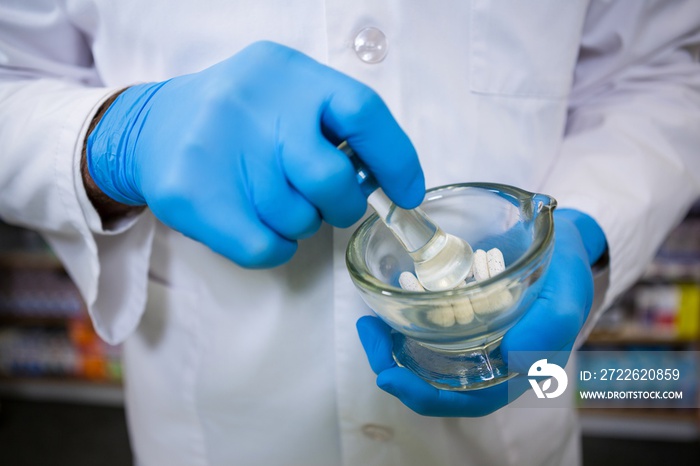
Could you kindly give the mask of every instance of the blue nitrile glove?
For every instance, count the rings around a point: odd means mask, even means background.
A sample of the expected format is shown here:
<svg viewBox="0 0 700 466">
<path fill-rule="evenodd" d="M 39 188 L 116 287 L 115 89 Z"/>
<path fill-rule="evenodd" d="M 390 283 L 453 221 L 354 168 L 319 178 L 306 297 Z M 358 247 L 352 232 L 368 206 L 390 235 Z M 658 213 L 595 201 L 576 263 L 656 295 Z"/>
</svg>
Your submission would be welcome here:
<svg viewBox="0 0 700 466">
<path fill-rule="evenodd" d="M 346 139 L 395 203 L 408 209 L 417 206 L 424 197 L 424 180 L 415 150 L 378 95 L 368 87 L 292 49 L 269 42 L 257 42 L 228 59 L 202 71 L 163 82 L 138 85 L 127 89 L 115 100 L 89 137 L 86 152 L 90 174 L 99 188 L 115 201 L 130 205 L 146 205 L 164 223 L 245 267 L 266 267 L 281 264 L 294 255 L 297 240 L 313 235 L 323 220 L 337 227 L 348 227 L 364 214 L 367 205 L 358 185 L 351 162 L 335 145 Z"/>
<path fill-rule="evenodd" d="M 561 209 L 554 212 L 556 240 L 551 263 L 545 277 L 541 293 L 519 322 L 505 334 L 501 346 L 501 352 L 506 358 L 509 351 L 561 351 L 565 356 L 558 364 L 564 364 L 590 309 L 593 298 L 593 284 L 590 266 L 604 253 L 606 246 L 605 234 L 591 217 L 575 210 Z M 514 393 L 523 394 L 530 386 L 525 375 L 518 376 L 506 383 L 483 389 L 463 392 L 440 390 L 430 385 L 408 370 L 397 366 L 391 355 L 392 341 L 390 328 L 376 317 L 366 316 L 358 320 L 357 325 L 359 335 L 373 371 L 377 374 L 377 383 L 379 387 L 398 398 L 406 405 L 419 414 L 431 416 L 459 416 L 470 417 L 486 415 L 508 404 L 509 394 L 508 385 L 511 384 L 511 398 Z M 526 375 L 534 360 L 510 360 L 509 369 Z"/>
</svg>

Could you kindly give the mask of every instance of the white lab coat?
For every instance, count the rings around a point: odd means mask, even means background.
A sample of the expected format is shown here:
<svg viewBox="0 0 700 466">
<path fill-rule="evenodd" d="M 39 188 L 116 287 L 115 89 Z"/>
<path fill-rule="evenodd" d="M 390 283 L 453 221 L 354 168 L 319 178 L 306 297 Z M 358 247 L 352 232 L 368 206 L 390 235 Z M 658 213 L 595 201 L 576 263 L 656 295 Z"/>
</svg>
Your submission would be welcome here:
<svg viewBox="0 0 700 466">
<path fill-rule="evenodd" d="M 271 270 L 247 271 L 159 224 L 148 212 L 105 232 L 81 185 L 78 163 L 87 125 L 102 101 L 115 90 L 136 82 L 159 80 L 203 69 L 259 39 L 281 41 L 376 88 L 418 149 L 429 186 L 466 181 L 496 181 L 554 195 L 562 206 L 579 208 L 597 219 L 607 235 L 611 259 L 608 303 L 637 277 L 658 244 L 700 190 L 700 78 L 697 55 L 700 1 L 631 2 L 446 0 L 441 2 L 357 0 L 349 1 L 198 1 L 2 0 L 0 8 L 0 217 L 43 231 L 84 294 L 97 330 L 108 342 L 125 342 L 126 394 L 131 440 L 140 465 L 233 465 L 569 465 L 578 463 L 578 430 L 573 409 L 529 410 L 510 406 L 482 419 L 420 417 L 377 388 L 354 328 L 357 318 L 368 312 L 350 283 L 343 254 L 351 230 L 324 229 L 304 242 L 291 263 Z M 388 55 L 378 65 L 362 62 L 351 47 L 356 33 L 368 25 L 382 30 L 388 39 Z"/>
</svg>

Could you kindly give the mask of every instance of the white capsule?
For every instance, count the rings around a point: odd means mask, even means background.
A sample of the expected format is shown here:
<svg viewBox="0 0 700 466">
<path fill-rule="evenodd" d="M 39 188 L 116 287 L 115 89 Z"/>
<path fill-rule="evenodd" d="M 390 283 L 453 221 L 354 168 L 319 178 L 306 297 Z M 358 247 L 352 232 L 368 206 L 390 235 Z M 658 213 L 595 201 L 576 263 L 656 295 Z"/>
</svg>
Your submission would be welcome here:
<svg viewBox="0 0 700 466">
<path fill-rule="evenodd" d="M 399 283 L 401 288 L 407 291 L 420 292 L 426 291 L 417 278 L 412 272 L 405 271 L 400 274 L 399 279 Z"/>
<path fill-rule="evenodd" d="M 500 312 L 504 311 L 510 307 L 513 303 L 514 299 L 511 293 L 507 288 L 503 287 L 502 289 L 496 289 L 489 297 L 489 301 L 493 312 Z"/>
<path fill-rule="evenodd" d="M 445 307 L 439 307 L 429 310 L 427 316 L 428 320 L 432 323 L 438 326 L 445 327 L 450 327 L 454 325 L 456 321 L 455 315 L 453 309 L 449 305 Z"/>
<path fill-rule="evenodd" d="M 487 259 L 487 264 L 489 273 L 489 277 L 493 277 L 499 274 L 505 270 L 505 263 L 503 255 L 499 248 L 492 248 L 486 253 Z"/>
<path fill-rule="evenodd" d="M 461 325 L 466 325 L 470 323 L 474 320 L 474 312 L 473 307 L 469 299 L 466 298 L 458 302 L 452 304 L 452 308 L 455 318 L 456 322 Z"/>
<path fill-rule="evenodd" d="M 486 293 L 481 293 L 471 297 L 470 300 L 472 307 L 474 313 L 479 316 L 491 314 L 491 307 Z"/>
<path fill-rule="evenodd" d="M 485 251 L 481 249 L 477 249 L 473 255 L 473 263 L 472 268 L 474 279 L 478 282 L 485 280 L 489 278 L 488 266 L 487 255 Z"/>
<path fill-rule="evenodd" d="M 505 310 L 513 304 L 514 300 L 513 296 L 506 286 L 497 284 L 494 288 L 477 296 L 471 298 L 471 302 L 475 313 L 480 316 L 486 316 L 501 312 Z"/>
</svg>

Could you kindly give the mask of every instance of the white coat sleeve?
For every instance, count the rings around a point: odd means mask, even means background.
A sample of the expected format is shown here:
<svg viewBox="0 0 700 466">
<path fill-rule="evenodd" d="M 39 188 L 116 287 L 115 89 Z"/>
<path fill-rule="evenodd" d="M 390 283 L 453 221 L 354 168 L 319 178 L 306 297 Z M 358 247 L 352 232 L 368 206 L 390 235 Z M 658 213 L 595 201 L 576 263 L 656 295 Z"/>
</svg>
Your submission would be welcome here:
<svg viewBox="0 0 700 466">
<path fill-rule="evenodd" d="M 148 266 L 155 219 L 148 213 L 127 221 L 110 231 L 103 230 L 99 217 L 87 197 L 79 170 L 83 142 L 89 123 L 101 104 L 115 89 L 100 87 L 86 38 L 67 21 L 61 7 L 50 1 L 28 1 L 0 4 L 0 216 L 4 221 L 39 231 L 53 248 L 84 297 L 97 332 L 109 343 L 119 343 L 136 327 L 145 306 Z"/>
<path fill-rule="evenodd" d="M 542 189 L 557 198 L 560 206 L 578 208 L 597 220 L 607 236 L 610 260 L 609 284 L 601 309 L 605 309 L 619 295 L 639 278 L 671 228 L 680 221 L 691 204 L 700 194 L 700 62 L 700 1 L 657 1 L 641 2 L 593 2 L 587 15 L 571 100 L 565 137 L 558 160 Z M 585 328 L 589 329 L 601 312 L 593 312 Z"/>
</svg>

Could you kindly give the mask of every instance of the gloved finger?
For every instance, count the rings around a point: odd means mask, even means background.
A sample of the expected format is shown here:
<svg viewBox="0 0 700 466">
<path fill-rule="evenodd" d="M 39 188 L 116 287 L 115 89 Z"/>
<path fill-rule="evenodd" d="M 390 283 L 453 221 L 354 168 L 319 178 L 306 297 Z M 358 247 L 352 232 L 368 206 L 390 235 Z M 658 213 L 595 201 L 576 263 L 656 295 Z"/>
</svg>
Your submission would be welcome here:
<svg viewBox="0 0 700 466">
<path fill-rule="evenodd" d="M 319 212 L 297 191 L 290 186 L 277 159 L 268 162 L 264 157 L 252 158 L 251 156 L 243 167 L 244 175 L 250 194 L 251 201 L 261 220 L 273 230 L 283 237 L 290 240 L 304 239 L 312 235 L 320 228 L 321 222 Z"/>
<path fill-rule="evenodd" d="M 502 341 L 501 347 L 504 357 L 508 359 L 509 368 L 517 372 L 526 372 L 533 361 L 520 358 L 511 362 L 508 355 L 514 351 L 557 351 L 572 344 L 579 332 L 586 318 L 592 302 L 593 288 L 592 278 L 586 252 L 576 226 L 567 220 L 561 220 L 556 223 L 556 238 L 555 247 L 549 268 L 544 277 L 544 283 L 541 291 L 531 307 L 514 327 L 507 332 Z"/>
<path fill-rule="evenodd" d="M 415 149 L 407 136 L 399 126 L 382 100 L 373 90 L 348 78 L 341 91 L 333 93 L 324 110 L 321 119 L 324 131 L 333 135 L 333 143 L 346 140 L 374 176 L 389 198 L 402 208 L 414 208 L 423 201 L 425 190 L 424 176 Z"/>
<path fill-rule="evenodd" d="M 357 321 L 356 326 L 358 334 L 373 371 L 378 375 L 381 371 L 397 366 L 392 355 L 392 340 L 390 327 L 376 317 L 370 316 L 364 316 Z"/>
<path fill-rule="evenodd" d="M 343 228 L 351 225 L 361 218 L 367 207 L 366 201 L 357 182 L 352 164 L 347 157 L 321 135 L 320 131 L 306 137 L 289 138 L 282 149 L 282 164 L 289 182 L 312 204 L 316 207 L 325 221 L 334 226 Z"/>
<path fill-rule="evenodd" d="M 607 241 L 603 230 L 593 218 L 586 214 L 577 210 L 571 209 L 557 209 L 554 213 L 555 221 L 559 221 L 566 219 L 574 223 L 579 232 L 586 250 L 590 265 L 593 265 L 603 254 L 607 248 Z"/>
<path fill-rule="evenodd" d="M 211 249 L 243 267 L 250 268 L 263 268 L 274 267 L 289 261 L 297 249 L 297 243 L 283 238 L 266 226 L 258 217 L 246 194 L 238 191 L 237 195 L 227 195 L 227 202 L 209 203 L 195 203 L 185 194 L 180 193 L 172 195 L 161 193 L 159 202 L 151 207 L 157 217 L 167 225 L 189 237 L 206 245 Z"/>
</svg>

